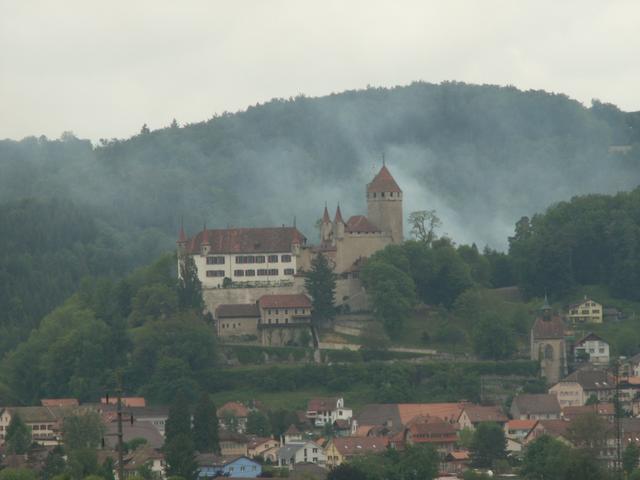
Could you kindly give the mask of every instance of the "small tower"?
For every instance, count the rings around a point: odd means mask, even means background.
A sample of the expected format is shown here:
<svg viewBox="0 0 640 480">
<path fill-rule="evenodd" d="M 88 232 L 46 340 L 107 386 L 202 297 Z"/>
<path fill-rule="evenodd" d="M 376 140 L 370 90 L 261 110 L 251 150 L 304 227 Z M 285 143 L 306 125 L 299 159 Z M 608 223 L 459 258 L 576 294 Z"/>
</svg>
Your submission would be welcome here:
<svg viewBox="0 0 640 480">
<path fill-rule="evenodd" d="M 333 229 L 330 217 L 328 212 L 327 205 L 325 204 L 323 216 L 320 228 L 321 244 L 326 245 L 331 244 L 333 239 Z"/>
<path fill-rule="evenodd" d="M 567 350 L 564 335 L 564 324 L 562 320 L 558 315 L 554 315 L 546 294 L 544 302 L 531 330 L 531 360 L 540 362 L 541 375 L 550 384 L 556 383 L 567 374 Z"/>
<path fill-rule="evenodd" d="M 402 191 L 385 165 L 383 165 L 379 172 L 367 186 L 367 193 L 368 219 L 384 232 L 388 234 L 392 237 L 392 241 L 397 244 L 403 242 L 403 221 L 402 198 Z"/>
<path fill-rule="evenodd" d="M 333 227 L 333 235 L 336 240 L 340 240 L 344 238 L 345 228 L 345 223 L 342 216 L 339 204 L 338 204 L 334 218 Z"/>
<path fill-rule="evenodd" d="M 208 239 L 208 234 L 207 229 L 205 223 L 204 228 L 202 234 L 200 245 L 201 253 L 202 256 L 205 256 L 209 254 L 211 247 L 210 243 Z"/>
<path fill-rule="evenodd" d="M 177 249 L 178 255 L 179 257 L 183 256 L 186 252 L 187 238 L 184 229 L 183 222 L 181 219 L 181 224 L 179 233 L 179 237 L 176 243 L 177 243 Z"/>
</svg>

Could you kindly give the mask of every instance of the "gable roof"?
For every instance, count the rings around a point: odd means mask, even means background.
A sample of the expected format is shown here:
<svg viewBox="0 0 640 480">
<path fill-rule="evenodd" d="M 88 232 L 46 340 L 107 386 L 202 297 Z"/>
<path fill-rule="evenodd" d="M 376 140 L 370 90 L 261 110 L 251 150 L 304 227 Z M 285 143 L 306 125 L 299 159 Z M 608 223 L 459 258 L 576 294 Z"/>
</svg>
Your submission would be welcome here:
<svg viewBox="0 0 640 480">
<path fill-rule="evenodd" d="M 567 406 L 562 409 L 562 414 L 565 419 L 571 420 L 581 415 L 590 414 L 594 414 L 605 416 L 613 416 L 615 412 L 613 403 L 599 403 L 597 404 L 578 406 Z"/>
<path fill-rule="evenodd" d="M 421 404 L 398 404 L 400 419 L 403 424 L 406 424 L 418 416 L 424 416 L 437 417 L 448 422 L 456 422 L 466 404 L 462 403 L 425 403 Z"/>
<path fill-rule="evenodd" d="M 266 228 L 238 228 L 207 230 L 201 231 L 187 242 L 187 252 L 191 254 L 200 253 L 202 243 L 209 242 L 211 254 L 271 253 L 282 252 L 291 252 L 293 244 L 306 244 L 306 238 L 294 227 L 268 227 Z"/>
<path fill-rule="evenodd" d="M 290 435 L 288 436 L 295 435 L 301 435 L 301 433 L 299 429 L 293 424 L 291 424 L 285 432 L 285 435 Z"/>
<path fill-rule="evenodd" d="M 564 338 L 564 324 L 561 318 L 554 314 L 549 320 L 545 320 L 541 317 L 536 318 L 532 331 L 534 339 L 560 339 Z"/>
<path fill-rule="evenodd" d="M 337 437 L 331 440 L 331 441 L 340 454 L 344 456 L 350 456 L 368 453 L 379 453 L 384 452 L 387 448 L 389 443 L 389 439 L 385 437 Z"/>
<path fill-rule="evenodd" d="M 523 430 L 530 431 L 534 427 L 535 427 L 539 420 L 533 420 L 525 419 L 523 420 L 516 419 L 512 420 L 509 420 L 507 424 L 507 430 Z"/>
<path fill-rule="evenodd" d="M 590 332 L 584 336 L 579 340 L 576 342 L 576 346 L 584 343 L 587 341 L 600 341 L 606 343 L 608 343 L 603 338 L 592 332 Z"/>
<path fill-rule="evenodd" d="M 566 377 L 559 382 L 560 383 L 570 382 L 577 383 L 585 390 L 606 390 L 615 388 L 615 382 L 612 376 L 607 372 L 603 370 L 588 369 L 577 370 Z"/>
<path fill-rule="evenodd" d="M 471 405 L 471 404 L 465 406 L 463 410 L 469 418 L 472 423 L 487 422 L 505 423 L 509 420 L 500 407 L 496 406 L 489 406 Z"/>
<path fill-rule="evenodd" d="M 54 406 L 61 407 L 74 407 L 79 406 L 79 401 L 74 398 L 49 398 L 47 399 L 41 399 L 41 405 L 45 407 L 50 407 Z"/>
<path fill-rule="evenodd" d="M 221 406 L 218 410 L 220 412 L 220 416 L 224 412 L 228 412 L 238 418 L 245 418 L 249 416 L 249 409 L 243 404 L 238 402 L 230 401 Z"/>
<path fill-rule="evenodd" d="M 315 398 L 308 401 L 307 411 L 316 411 L 314 412 L 323 411 L 331 411 L 337 409 L 337 403 L 339 399 L 336 397 L 329 397 L 325 398 Z"/>
<path fill-rule="evenodd" d="M 215 311 L 215 319 L 226 318 L 258 317 L 260 316 L 257 304 L 252 303 L 250 304 L 219 304 Z"/>
<path fill-rule="evenodd" d="M 264 295 L 259 298 L 258 303 L 261 308 L 311 308 L 312 306 L 310 299 L 304 294 L 274 294 L 272 295 Z"/>
<path fill-rule="evenodd" d="M 367 192 L 396 192 L 401 193 L 402 191 L 389 171 L 384 164 L 380 170 L 373 179 L 367 186 Z"/>
<path fill-rule="evenodd" d="M 540 420 L 538 423 L 538 428 L 542 428 L 545 433 L 553 437 L 567 437 L 567 432 L 570 422 L 564 420 L 558 419 L 553 420 Z"/>
<path fill-rule="evenodd" d="M 519 394 L 514 398 L 513 403 L 521 414 L 559 414 L 562 412 L 556 395 L 550 394 Z"/>
<path fill-rule="evenodd" d="M 346 224 L 345 228 L 345 232 L 350 233 L 371 233 L 380 232 L 381 230 L 369 220 L 366 216 L 362 215 L 355 215 L 350 217 Z"/>
</svg>

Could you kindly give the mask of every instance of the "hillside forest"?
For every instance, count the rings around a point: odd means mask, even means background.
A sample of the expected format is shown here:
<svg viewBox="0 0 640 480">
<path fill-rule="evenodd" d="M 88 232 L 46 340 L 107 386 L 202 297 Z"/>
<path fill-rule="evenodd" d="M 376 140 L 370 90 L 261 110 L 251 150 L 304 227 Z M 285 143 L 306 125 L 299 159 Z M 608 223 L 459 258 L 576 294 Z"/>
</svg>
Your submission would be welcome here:
<svg viewBox="0 0 640 480">
<path fill-rule="evenodd" d="M 390 335 L 401 334 L 418 305 L 429 305 L 443 312 L 439 335 L 445 338 L 468 337 L 477 356 L 490 360 L 518 359 L 517 335 L 527 334 L 531 312 L 524 306 L 505 313 L 486 306 L 486 291 L 518 284 L 526 299 L 540 298 L 546 292 L 558 302 L 581 286 L 596 286 L 622 302 L 640 302 L 640 190 L 637 185 L 640 150 L 640 116 L 597 101 L 587 108 L 563 95 L 505 87 L 416 83 L 406 87 L 352 91 L 320 98 L 280 99 L 195 124 L 151 130 L 146 127 L 128 140 L 102 139 L 98 147 L 67 132 L 55 140 L 39 137 L 0 141 L 0 353 L 0 401 L 29 404 L 44 396 L 96 398 L 119 370 L 128 388 L 161 403 L 176 394 L 175 377 L 192 398 L 232 380 L 219 370 L 220 352 L 207 317 L 176 278 L 175 237 L 182 219 L 189 233 L 207 227 L 278 225 L 295 221 L 312 243 L 316 241 L 315 223 L 325 201 L 338 202 L 350 214 L 364 211 L 364 186 L 382 153 L 406 195 L 405 212 L 435 209 L 444 226 L 428 241 L 418 238 L 377 253 L 368 262 L 362 277 L 374 300 L 375 314 Z M 370 385 L 387 385 L 384 399 L 411 399 L 438 375 L 384 367 L 371 370 Z M 475 391 L 460 393 L 463 384 L 443 386 L 437 398 L 475 398 Z M 632 351 L 640 347 L 639 329 L 629 327 L 619 351 Z M 483 336 L 504 332 L 505 344 L 488 349 Z M 306 379 L 332 373 L 310 367 Z"/>
</svg>

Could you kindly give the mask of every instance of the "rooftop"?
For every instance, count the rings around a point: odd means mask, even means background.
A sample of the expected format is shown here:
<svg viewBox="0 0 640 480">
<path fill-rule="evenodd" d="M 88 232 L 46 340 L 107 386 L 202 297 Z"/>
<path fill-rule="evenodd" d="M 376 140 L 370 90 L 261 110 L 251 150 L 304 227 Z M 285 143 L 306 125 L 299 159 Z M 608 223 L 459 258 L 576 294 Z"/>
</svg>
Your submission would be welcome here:
<svg viewBox="0 0 640 480">
<path fill-rule="evenodd" d="M 514 398 L 513 403 L 521 414 L 559 414 L 562 412 L 556 395 L 550 394 L 520 394 Z"/>
<path fill-rule="evenodd" d="M 402 191 L 389 171 L 385 165 L 383 165 L 379 172 L 367 186 L 367 192 L 394 192 L 401 193 Z"/>
<path fill-rule="evenodd" d="M 210 254 L 235 254 L 291 252 L 293 243 L 302 245 L 306 243 L 306 238 L 294 227 L 269 227 L 267 228 L 239 228 L 203 230 L 187 241 L 187 252 L 191 254 L 198 254 L 201 250 L 201 246 L 206 240 L 210 246 Z"/>
<path fill-rule="evenodd" d="M 257 304 L 253 303 L 249 304 L 221 304 L 216 308 L 215 315 L 215 319 L 228 318 L 255 317 L 259 317 L 259 310 Z"/>
<path fill-rule="evenodd" d="M 310 299 L 304 294 L 276 294 L 272 295 L 263 295 L 258 301 L 260 308 L 311 308 L 312 306 Z"/>
</svg>

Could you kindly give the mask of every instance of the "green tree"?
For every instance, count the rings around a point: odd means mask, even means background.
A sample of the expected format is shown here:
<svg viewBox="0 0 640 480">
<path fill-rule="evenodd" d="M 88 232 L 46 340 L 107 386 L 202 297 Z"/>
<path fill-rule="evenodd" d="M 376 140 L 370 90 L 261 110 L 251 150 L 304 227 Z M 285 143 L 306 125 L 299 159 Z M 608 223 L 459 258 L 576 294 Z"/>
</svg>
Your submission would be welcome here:
<svg viewBox="0 0 640 480">
<path fill-rule="evenodd" d="M 490 422 L 481 422 L 476 429 L 471 445 L 472 461 L 474 466 L 485 468 L 491 468 L 497 460 L 506 459 L 506 439 L 503 429 L 497 424 Z"/>
<path fill-rule="evenodd" d="M 164 449 L 166 465 L 166 476 L 178 476 L 188 480 L 195 480 L 197 477 L 198 468 L 196 460 L 194 443 L 189 434 L 179 433 L 165 443 Z"/>
<path fill-rule="evenodd" d="M 405 449 L 397 465 L 397 478 L 404 480 L 429 480 L 433 479 L 437 476 L 439 463 L 439 457 L 437 451 L 432 446 L 413 446 Z"/>
<path fill-rule="evenodd" d="M 68 456 L 67 470 L 72 479 L 76 480 L 80 480 L 90 475 L 97 474 L 99 467 L 98 468 L 97 452 L 95 448 L 79 448 L 70 452 Z"/>
<path fill-rule="evenodd" d="M 165 444 L 169 443 L 175 438 L 179 436 L 191 437 L 192 433 L 191 424 L 191 415 L 189 405 L 184 395 L 180 393 L 178 393 L 169 409 L 168 416 L 165 426 Z"/>
<path fill-rule="evenodd" d="M 327 477 L 327 480 L 369 480 L 365 472 L 362 471 L 358 466 L 347 463 L 343 463 L 330 471 Z"/>
<path fill-rule="evenodd" d="M 0 471 L 0 480 L 37 480 L 37 476 L 35 471 L 30 469 L 22 468 L 5 468 Z"/>
<path fill-rule="evenodd" d="M 485 359 L 504 360 L 512 357 L 516 350 L 516 344 L 512 333 L 512 329 L 502 320 L 499 317 L 491 315 L 485 317 L 479 321 L 474 329 L 473 336 L 473 346 L 476 354 Z"/>
<path fill-rule="evenodd" d="M 70 451 L 82 448 L 97 448 L 101 443 L 104 433 L 104 426 L 98 412 L 87 412 L 66 416 L 63 423 L 63 434 L 65 447 Z"/>
<path fill-rule="evenodd" d="M 388 334 L 393 338 L 401 332 L 404 324 L 410 315 L 416 302 L 414 282 L 409 275 L 392 265 L 371 259 L 367 263 L 362 272 L 364 284 L 372 300 L 374 313 L 378 319 L 382 321 Z"/>
<path fill-rule="evenodd" d="M 332 320 L 335 315 L 335 300 L 336 278 L 325 255 L 319 253 L 311 260 L 311 269 L 307 274 L 305 280 L 305 287 L 312 299 L 313 313 L 313 317 L 315 321 L 325 321 Z"/>
<path fill-rule="evenodd" d="M 7 427 L 5 439 L 7 451 L 16 454 L 25 454 L 31 445 L 32 443 L 32 438 L 31 429 L 25 424 L 18 412 L 13 412 L 10 423 Z"/>
<path fill-rule="evenodd" d="M 606 442 L 609 431 L 606 421 L 599 415 L 595 413 L 589 413 L 579 416 L 571 421 L 567 429 L 567 435 L 572 444 L 577 447 L 594 453 L 599 451 Z"/>
<path fill-rule="evenodd" d="M 64 457 L 64 451 L 61 446 L 56 446 L 48 453 L 41 473 L 42 480 L 52 480 L 52 478 L 63 473 L 65 469 L 66 463 Z"/>
<path fill-rule="evenodd" d="M 200 452 L 220 452 L 219 441 L 219 425 L 216 407 L 208 394 L 203 393 L 200 397 L 194 408 L 193 423 L 193 436 L 196 449 Z"/>
<path fill-rule="evenodd" d="M 435 210 L 412 211 L 407 219 L 411 228 L 411 233 L 415 239 L 426 244 L 426 245 L 431 246 L 432 242 L 437 239 L 437 229 L 441 227 L 442 223 Z"/>
<path fill-rule="evenodd" d="M 568 459 L 570 452 L 570 448 L 565 444 L 547 435 L 543 435 L 529 444 L 525 450 L 521 469 L 521 473 L 525 479 L 532 480 L 564 480 L 568 464 Z"/>
<path fill-rule="evenodd" d="M 630 442 L 624 450 L 622 459 L 623 469 L 626 474 L 630 475 L 632 471 L 638 468 L 638 464 L 640 457 L 640 449 L 635 442 Z"/>
<path fill-rule="evenodd" d="M 199 312 L 204 311 L 204 301 L 202 295 L 202 286 L 197 273 L 197 269 L 192 256 L 187 255 L 180 258 L 180 277 L 178 283 L 178 303 L 182 309 L 195 309 Z"/>
<path fill-rule="evenodd" d="M 256 435 L 262 437 L 268 437 L 271 433 L 269 421 L 266 415 L 259 411 L 252 411 L 248 416 L 246 429 L 247 433 Z"/>
</svg>

